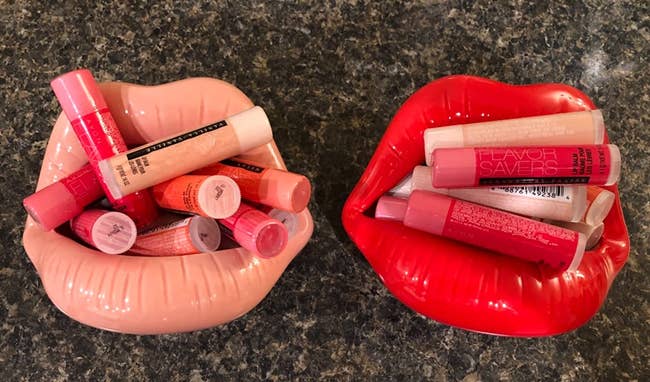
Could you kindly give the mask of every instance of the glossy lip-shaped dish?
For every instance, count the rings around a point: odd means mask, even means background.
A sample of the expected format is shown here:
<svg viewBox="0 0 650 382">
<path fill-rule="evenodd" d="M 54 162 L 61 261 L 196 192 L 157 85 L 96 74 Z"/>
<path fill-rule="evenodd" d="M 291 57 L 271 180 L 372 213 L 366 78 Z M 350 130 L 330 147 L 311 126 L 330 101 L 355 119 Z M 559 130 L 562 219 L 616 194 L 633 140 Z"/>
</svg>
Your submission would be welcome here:
<svg viewBox="0 0 650 382">
<path fill-rule="evenodd" d="M 187 256 L 149 257 L 109 255 L 88 248 L 55 231 L 43 232 L 31 218 L 27 219 L 23 240 L 24 246 L 41 279 L 48 296 L 59 309 L 72 318 L 87 325 L 107 330 L 135 334 L 153 334 L 191 331 L 215 326 L 232 320 L 248 312 L 266 296 L 290 262 L 307 243 L 313 231 L 313 221 L 308 209 L 299 214 L 297 233 L 291 237 L 285 250 L 275 258 L 263 260 L 240 248 Z M 237 88 L 220 80 L 205 78 L 194 78 L 151 87 L 120 83 L 101 84 L 102 91 L 127 143 L 134 145 L 207 124 L 252 107 L 252 102 Z M 67 119 L 62 114 L 57 120 L 49 140 L 37 186 L 40 189 L 78 169 L 88 161 Z M 271 142 L 240 156 L 269 167 L 286 168 L 275 143 Z"/>
<path fill-rule="evenodd" d="M 431 82 L 412 95 L 397 112 L 380 142 L 368 166 L 346 202 L 342 214 L 344 228 L 390 291 L 400 300 L 414 310 L 439 322 L 465 329 L 490 334 L 528 337 L 554 335 L 572 330 L 586 323 L 600 308 L 616 275 L 623 266 L 629 254 L 629 239 L 616 186 L 606 188 L 616 194 L 616 202 L 605 221 L 605 230 L 599 245 L 586 253 L 576 273 L 559 273 L 547 268 L 411 229 L 398 222 L 376 220 L 370 216 L 377 199 L 400 181 L 416 166 L 424 162 L 423 131 L 428 128 L 467 123 L 594 109 L 593 103 L 582 93 L 574 88 L 558 84 L 543 84 L 515 86 L 473 76 L 450 76 Z"/>
</svg>

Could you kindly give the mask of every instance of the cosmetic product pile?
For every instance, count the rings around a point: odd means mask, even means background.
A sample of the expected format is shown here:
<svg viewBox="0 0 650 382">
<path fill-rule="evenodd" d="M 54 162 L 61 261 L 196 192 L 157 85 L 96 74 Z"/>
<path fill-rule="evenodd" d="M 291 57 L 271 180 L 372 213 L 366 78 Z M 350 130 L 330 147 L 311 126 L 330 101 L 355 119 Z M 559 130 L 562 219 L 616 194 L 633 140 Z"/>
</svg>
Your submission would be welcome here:
<svg viewBox="0 0 650 382">
<path fill-rule="evenodd" d="M 50 83 L 90 162 L 79 170 L 25 198 L 23 204 L 28 213 L 46 232 L 69 222 L 71 230 L 79 239 L 105 253 L 156 256 L 184 255 L 215 251 L 221 248 L 243 247 L 260 258 L 271 258 L 281 253 L 296 230 L 297 214 L 306 208 L 311 194 L 310 181 L 302 175 L 260 165 L 236 156 L 272 141 L 272 132 L 267 116 L 260 107 L 255 107 L 211 124 L 155 141 L 132 149 L 128 148 L 91 73 L 87 70 L 77 70 L 57 77 Z"/>
<path fill-rule="evenodd" d="M 600 110 L 593 110 L 426 129 L 424 133 L 426 166 L 416 166 L 410 175 L 378 200 L 375 212 L 376 219 L 400 221 L 409 227 L 536 263 L 543 263 L 562 271 L 575 271 L 581 262 L 584 252 L 597 244 L 604 230 L 604 221 L 614 202 L 614 194 L 602 187 L 617 183 L 620 174 L 621 160 L 618 147 L 604 143 L 604 123 Z"/>
</svg>

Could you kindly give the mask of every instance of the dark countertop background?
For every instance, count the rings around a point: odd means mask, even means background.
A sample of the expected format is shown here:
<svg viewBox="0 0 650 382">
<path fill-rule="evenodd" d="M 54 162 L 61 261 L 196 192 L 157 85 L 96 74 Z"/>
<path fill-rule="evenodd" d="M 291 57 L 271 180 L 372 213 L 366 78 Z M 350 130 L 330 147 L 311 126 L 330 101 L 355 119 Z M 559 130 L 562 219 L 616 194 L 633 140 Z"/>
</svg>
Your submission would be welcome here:
<svg viewBox="0 0 650 382">
<path fill-rule="evenodd" d="M 336 0 L 293 2 L 228 1 L 175 5 L 170 1 L 157 5 L 63 5 L 50 8 L 30 1 L 3 2 L 0 6 L 0 174 L 1 193 L 0 232 L 4 246 L 0 259 L 0 380 L 119 380 L 123 379 L 190 380 L 409 380 L 462 381 L 491 380 L 649 380 L 650 307 L 648 303 L 649 145 L 650 10 L 647 1 L 598 1 L 555 2 L 503 1 L 498 8 L 490 2 L 454 1 L 373 2 Z M 311 206 L 316 230 L 311 242 L 294 261 L 266 299 L 250 313 L 230 324 L 189 334 L 142 337 L 104 332 L 73 322 L 51 304 L 20 243 L 25 215 L 19 201 L 33 191 L 46 141 L 59 108 L 48 85 L 53 76 L 78 67 L 89 67 L 99 79 L 156 84 L 194 76 L 213 76 L 233 83 L 266 109 L 273 124 L 276 140 L 290 169 L 308 175 L 315 185 Z M 561 82 L 580 88 L 604 111 L 610 139 L 620 147 L 625 160 L 620 188 L 632 246 L 629 261 L 617 278 L 601 311 L 586 325 L 567 335 L 540 339 L 501 338 L 454 329 L 415 314 L 390 295 L 343 231 L 339 218 L 342 204 L 366 165 L 393 113 L 416 89 L 441 76 L 461 73 L 474 74 L 512 83 Z"/>
</svg>

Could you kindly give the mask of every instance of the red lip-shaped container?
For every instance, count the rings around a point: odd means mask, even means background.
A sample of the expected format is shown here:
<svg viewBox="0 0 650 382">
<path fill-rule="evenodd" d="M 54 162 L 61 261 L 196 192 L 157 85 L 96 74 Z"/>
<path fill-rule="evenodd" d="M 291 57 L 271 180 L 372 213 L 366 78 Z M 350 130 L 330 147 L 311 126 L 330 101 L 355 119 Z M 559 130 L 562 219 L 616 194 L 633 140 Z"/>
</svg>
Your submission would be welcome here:
<svg viewBox="0 0 650 382">
<path fill-rule="evenodd" d="M 554 335 L 572 330 L 586 323 L 600 308 L 616 275 L 622 268 L 629 254 L 629 240 L 616 185 L 607 188 L 616 194 L 615 204 L 605 221 L 605 230 L 599 245 L 585 254 L 581 264 L 575 273 L 560 273 L 547 268 L 411 229 L 398 222 L 377 220 L 372 217 L 373 207 L 378 198 L 411 172 L 413 167 L 424 162 L 423 133 L 424 129 L 450 125 L 594 109 L 592 101 L 575 88 L 558 84 L 543 84 L 515 86 L 473 76 L 450 76 L 431 82 L 412 95 L 397 112 L 380 142 L 368 166 L 346 202 L 342 214 L 344 228 L 390 291 L 401 301 L 416 311 L 442 323 L 469 330 L 498 335 L 529 337 Z"/>
</svg>

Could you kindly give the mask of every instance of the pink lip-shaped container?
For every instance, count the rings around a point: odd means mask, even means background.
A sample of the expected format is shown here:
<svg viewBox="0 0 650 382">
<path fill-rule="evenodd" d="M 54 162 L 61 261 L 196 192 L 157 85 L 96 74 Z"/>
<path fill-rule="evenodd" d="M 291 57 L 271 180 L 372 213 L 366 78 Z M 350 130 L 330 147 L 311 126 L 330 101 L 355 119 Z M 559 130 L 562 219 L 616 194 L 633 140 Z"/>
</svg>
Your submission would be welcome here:
<svg viewBox="0 0 650 382">
<path fill-rule="evenodd" d="M 105 330 L 136 334 L 155 334 L 192 331 L 211 327 L 228 322 L 248 312 L 260 302 L 272 288 L 290 262 L 307 243 L 313 231 L 313 222 L 310 212 L 306 209 L 297 214 L 297 227 L 283 252 L 271 259 L 261 259 L 241 248 L 183 256 L 151 257 L 105 254 L 82 245 L 57 231 L 44 232 L 31 218 L 27 219 L 23 239 L 24 247 L 38 274 L 51 301 L 68 316 L 82 323 Z M 137 145 L 222 119 L 252 107 L 252 102 L 237 88 L 220 80 L 205 78 L 194 78 L 157 86 L 142 86 L 123 83 L 106 83 L 100 87 L 128 145 Z M 67 119 L 61 114 L 56 122 L 48 143 L 37 187 L 41 189 L 81 168 L 88 161 Z M 240 157 L 267 167 L 286 169 L 275 143 L 271 142 L 246 153 Z"/>
</svg>

